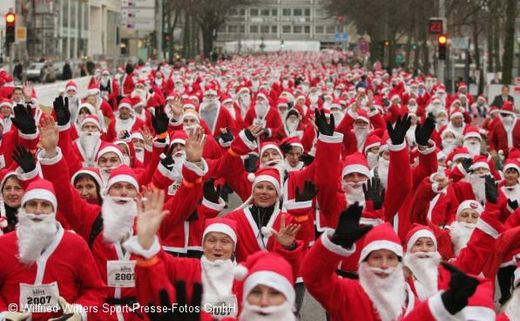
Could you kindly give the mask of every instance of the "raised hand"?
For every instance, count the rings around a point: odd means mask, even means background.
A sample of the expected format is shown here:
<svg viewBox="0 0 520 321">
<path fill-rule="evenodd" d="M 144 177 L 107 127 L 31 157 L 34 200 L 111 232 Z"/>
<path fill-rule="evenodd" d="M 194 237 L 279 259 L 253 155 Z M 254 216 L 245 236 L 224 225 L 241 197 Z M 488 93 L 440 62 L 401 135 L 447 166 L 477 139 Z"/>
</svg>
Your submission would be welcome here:
<svg viewBox="0 0 520 321">
<path fill-rule="evenodd" d="M 27 134 L 32 134 L 36 133 L 36 123 L 30 106 L 24 106 L 21 104 L 17 104 L 14 108 L 14 117 L 11 117 L 12 122 L 22 133 Z"/>
<path fill-rule="evenodd" d="M 69 108 L 69 104 L 68 97 L 62 98 L 64 97 L 59 96 L 57 97 L 56 97 L 53 103 L 53 108 L 56 115 L 58 125 L 63 126 L 69 123 L 71 115 Z"/>
<path fill-rule="evenodd" d="M 27 173 L 32 172 L 36 167 L 36 160 L 34 156 L 31 152 L 26 149 L 21 145 L 20 146 L 19 144 L 13 152 L 13 158 L 17 164 L 21 167 L 24 172 Z"/>
<path fill-rule="evenodd" d="M 334 118 L 330 116 L 330 119 L 328 123 L 325 114 L 325 113 L 322 109 L 322 111 L 315 110 L 315 124 L 318 129 L 319 133 L 328 136 L 332 136 L 334 132 L 335 128 Z"/>
<path fill-rule="evenodd" d="M 295 201 L 298 202 L 304 202 L 308 201 L 313 200 L 319 191 L 316 188 L 315 184 L 311 181 L 305 181 L 303 190 L 300 194 L 300 190 L 298 186 L 296 187 L 295 192 Z"/>
<path fill-rule="evenodd" d="M 47 156 L 51 157 L 55 155 L 55 152 L 58 145 L 59 135 L 59 131 L 57 126 L 53 118 L 49 115 L 43 115 L 39 125 L 40 135 L 40 140 L 39 145 L 47 152 Z"/>
<path fill-rule="evenodd" d="M 182 115 L 183 111 L 183 105 L 184 105 L 182 97 L 178 96 L 174 96 L 173 100 L 171 104 L 170 103 L 171 109 L 175 118 L 179 118 Z"/>
<path fill-rule="evenodd" d="M 305 154 L 300 155 L 299 160 L 303 162 L 306 166 L 310 165 L 314 160 L 314 157 L 308 154 L 304 153 Z"/>
<path fill-rule="evenodd" d="M 166 210 L 162 210 L 164 203 L 165 196 L 164 195 L 164 191 L 154 188 L 144 188 L 144 198 L 137 200 L 137 236 L 139 244 L 145 249 L 147 249 L 151 247 L 155 239 L 155 237 L 159 229 L 161 223 L 165 215 L 166 215 L 170 212 Z"/>
<path fill-rule="evenodd" d="M 253 142 L 257 140 L 255 139 L 261 135 L 262 135 L 263 131 L 264 131 L 262 127 L 261 126 L 253 125 L 244 130 L 244 132 L 246 136 L 249 140 Z"/>
<path fill-rule="evenodd" d="M 204 198 L 213 203 L 219 204 L 219 201 L 221 191 L 221 187 L 220 186 L 216 187 L 214 185 L 215 179 L 211 178 L 204 183 L 203 188 L 203 192 Z"/>
<path fill-rule="evenodd" d="M 204 147 L 205 143 L 205 136 L 201 127 L 197 127 L 195 131 L 191 133 L 186 141 L 186 160 L 190 162 L 195 163 L 201 161 Z"/>
<path fill-rule="evenodd" d="M 175 281 L 175 293 L 177 298 L 176 303 L 176 308 L 171 308 L 175 306 L 170 300 L 168 293 L 165 289 L 161 290 L 159 294 L 160 300 L 159 304 L 149 303 L 148 316 L 151 321 L 168 321 L 172 320 L 179 321 L 201 321 L 200 313 L 202 309 L 201 307 L 202 299 L 202 283 L 193 283 L 192 298 L 191 304 L 188 304 L 187 298 L 188 294 L 185 283 L 184 281 Z M 169 308 L 160 310 L 156 309 L 157 306 L 167 307 Z M 186 307 L 180 310 L 178 307 Z"/>
<path fill-rule="evenodd" d="M 229 129 L 224 129 L 226 130 L 222 131 L 219 137 L 222 141 L 223 143 L 227 143 L 233 141 L 234 137 L 233 135 Z"/>
<path fill-rule="evenodd" d="M 479 283 L 477 279 L 469 276 L 448 263 L 441 262 L 442 266 L 451 273 L 451 278 L 449 287 L 441 296 L 442 301 L 447 311 L 453 315 L 460 311 L 468 304 L 468 300 L 474 293 Z"/>
<path fill-rule="evenodd" d="M 24 96 L 26 102 L 30 101 L 32 97 L 33 92 L 33 88 L 32 84 L 28 81 L 25 81 L 23 86 L 22 88 L 22 92 Z"/>
<path fill-rule="evenodd" d="M 140 132 L 143 136 L 145 146 L 152 147 L 153 145 L 153 135 L 149 127 L 148 126 L 144 126 L 139 129 Z"/>
<path fill-rule="evenodd" d="M 331 239 L 332 242 L 341 246 L 349 250 L 355 242 L 361 238 L 373 228 L 369 225 L 365 226 L 360 226 L 359 223 L 363 209 L 360 205 L 356 202 L 343 211 L 340 216 L 336 229 Z"/>
<path fill-rule="evenodd" d="M 403 143 L 406 136 L 406 134 L 409 129 L 411 125 L 411 117 L 407 114 L 403 116 L 403 117 L 399 116 L 394 126 L 389 122 L 387 122 L 387 129 L 393 145 L 399 145 Z"/>
<path fill-rule="evenodd" d="M 467 173 L 471 172 L 471 170 L 470 168 L 472 164 L 473 163 L 471 158 L 465 158 L 461 160 L 461 164 L 464 169 Z"/>
<path fill-rule="evenodd" d="M 430 138 L 435 128 L 435 120 L 432 114 L 428 114 L 428 116 L 425 121 L 423 125 L 422 125 L 418 123 L 416 128 L 415 131 L 415 138 L 418 145 L 423 146 L 427 146 Z"/>
<path fill-rule="evenodd" d="M 169 122 L 169 118 L 168 117 L 164 111 L 164 107 L 162 106 L 156 106 L 154 115 L 152 115 L 152 125 L 157 135 L 163 134 L 167 131 Z"/>
<path fill-rule="evenodd" d="M 174 166 L 175 162 L 175 161 L 173 158 L 172 154 L 174 147 L 172 143 L 170 146 L 166 146 L 163 151 L 163 153 L 161 156 L 161 161 L 160 161 L 163 166 L 169 170 Z"/>
<path fill-rule="evenodd" d="M 517 209 L 519 205 L 519 204 L 517 200 L 513 200 L 509 199 L 507 201 L 508 205 L 513 211 Z"/>
<path fill-rule="evenodd" d="M 373 179 L 367 181 L 366 185 L 363 185 L 363 189 L 366 201 L 371 200 L 373 204 L 373 209 L 378 210 L 382 208 L 384 202 L 385 190 L 381 188 L 380 180 L 375 177 L 371 178 Z"/>
<path fill-rule="evenodd" d="M 496 204 L 498 199 L 498 185 L 494 179 L 491 175 L 486 175 L 485 178 L 485 190 L 486 200 L 491 203 Z"/>
<path fill-rule="evenodd" d="M 279 232 L 271 228 L 272 233 L 279 244 L 286 248 L 290 248 L 295 245 L 296 236 L 301 228 L 301 225 L 297 224 L 290 224 L 286 227 L 286 214 L 282 214 L 280 223 L 280 227 Z"/>
</svg>

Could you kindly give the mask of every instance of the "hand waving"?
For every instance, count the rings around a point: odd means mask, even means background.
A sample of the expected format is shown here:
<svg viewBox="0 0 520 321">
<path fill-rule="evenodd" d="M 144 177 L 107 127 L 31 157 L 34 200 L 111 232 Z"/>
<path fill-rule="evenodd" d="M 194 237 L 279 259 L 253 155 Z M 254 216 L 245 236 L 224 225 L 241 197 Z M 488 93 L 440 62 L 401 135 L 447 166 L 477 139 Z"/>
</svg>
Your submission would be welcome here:
<svg viewBox="0 0 520 321">
<path fill-rule="evenodd" d="M 474 293 L 479 283 L 477 279 L 469 276 L 448 263 L 442 262 L 442 266 L 451 273 L 451 278 L 449 287 L 441 296 L 442 301 L 447 311 L 453 315 L 460 311 L 468 304 L 468 300 Z"/>
<path fill-rule="evenodd" d="M 18 103 L 14 108 L 14 117 L 11 117 L 12 122 L 22 133 L 27 134 L 32 134 L 36 133 L 36 123 L 30 106 L 24 106 Z"/>
<path fill-rule="evenodd" d="M 298 202 L 304 202 L 308 201 L 313 200 L 319 191 L 316 188 L 315 184 L 311 181 L 305 181 L 303 190 L 300 194 L 300 190 L 298 186 L 296 187 L 295 192 L 295 201 Z"/>
<path fill-rule="evenodd" d="M 191 133 L 186 141 L 186 160 L 190 162 L 195 163 L 201 161 L 204 147 L 205 143 L 205 136 L 201 127 L 197 127 L 195 131 Z"/>
<path fill-rule="evenodd" d="M 215 187 L 214 185 L 215 179 L 211 178 L 204 183 L 203 188 L 203 192 L 204 198 L 213 203 L 219 204 L 217 203 L 219 203 L 221 188 L 220 186 Z"/>
<path fill-rule="evenodd" d="M 64 98 L 60 96 L 55 98 L 53 105 L 54 111 L 56 115 L 58 125 L 63 126 L 69 123 L 71 115 L 69 108 L 69 102 L 68 97 Z"/>
<path fill-rule="evenodd" d="M 418 145 L 423 146 L 427 146 L 430 138 L 435 128 L 435 119 L 434 119 L 432 114 L 428 114 L 428 116 L 425 121 L 424 124 L 417 124 L 417 126 L 415 130 L 415 138 Z"/>
<path fill-rule="evenodd" d="M 406 134 L 409 129 L 411 125 L 411 117 L 407 114 L 402 117 L 400 115 L 392 128 L 391 122 L 387 122 L 387 129 L 393 145 L 399 145 L 403 143 L 406 136 Z"/>
<path fill-rule="evenodd" d="M 290 224 L 286 226 L 286 214 L 281 214 L 280 230 L 278 231 L 271 229 L 272 232 L 279 244 L 286 248 L 289 248 L 294 245 L 296 238 L 297 234 L 301 228 L 301 225 L 297 224 Z"/>
<path fill-rule="evenodd" d="M 326 119 L 325 113 L 322 109 L 322 111 L 315 110 L 315 125 L 317 126 L 319 133 L 328 136 L 333 136 L 334 131 L 335 129 L 335 125 L 334 118 L 330 116 L 330 120 L 328 123 Z"/>
<path fill-rule="evenodd" d="M 331 239 L 332 242 L 341 246 L 349 250 L 355 242 L 361 238 L 373 228 L 369 225 L 365 226 L 360 226 L 359 223 L 363 209 L 360 205 L 356 202 L 343 211 L 340 216 L 336 229 Z"/>
<path fill-rule="evenodd" d="M 33 171 L 36 167 L 36 161 L 35 157 L 31 154 L 31 152 L 26 149 L 21 145 L 18 145 L 14 151 L 13 154 L 13 158 L 15 161 L 22 169 L 25 173 L 29 173 Z"/>
<path fill-rule="evenodd" d="M 146 249 L 150 248 L 153 243 L 162 221 L 165 215 L 166 215 L 170 212 L 166 210 L 162 210 L 164 203 L 165 196 L 164 195 L 164 191 L 154 188 L 146 188 L 144 191 L 144 199 L 137 199 L 137 233 L 138 241 L 143 248 Z"/>
<path fill-rule="evenodd" d="M 365 196 L 365 200 L 371 200 L 373 204 L 373 209 L 378 210 L 382 208 L 384 202 L 385 190 L 381 188 L 381 184 L 379 180 L 375 177 L 371 178 L 373 179 L 367 181 L 366 185 L 363 185 L 363 189 Z"/>
<path fill-rule="evenodd" d="M 152 117 L 152 125 L 157 135 L 163 134 L 167 131 L 169 122 L 169 118 L 168 117 L 164 111 L 164 107 L 162 106 L 156 106 L 155 109 L 155 113 Z"/>
</svg>

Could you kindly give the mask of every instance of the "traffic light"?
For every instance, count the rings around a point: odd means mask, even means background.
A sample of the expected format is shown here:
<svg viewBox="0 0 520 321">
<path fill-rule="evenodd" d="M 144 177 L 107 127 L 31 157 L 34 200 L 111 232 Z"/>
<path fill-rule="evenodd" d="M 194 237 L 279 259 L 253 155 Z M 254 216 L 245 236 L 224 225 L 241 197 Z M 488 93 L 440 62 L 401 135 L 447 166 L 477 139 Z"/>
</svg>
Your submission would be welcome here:
<svg viewBox="0 0 520 321">
<path fill-rule="evenodd" d="M 15 37 L 16 25 L 16 16 L 14 13 L 10 12 L 5 15 L 6 33 L 6 44 L 8 45 L 15 42 L 16 36 Z"/>
<path fill-rule="evenodd" d="M 447 54 L 447 46 L 448 38 L 446 35 L 442 34 L 438 36 L 438 58 L 441 60 L 446 60 Z"/>
<path fill-rule="evenodd" d="M 390 46 L 390 41 L 388 40 L 384 40 L 384 47 L 387 48 Z"/>
</svg>

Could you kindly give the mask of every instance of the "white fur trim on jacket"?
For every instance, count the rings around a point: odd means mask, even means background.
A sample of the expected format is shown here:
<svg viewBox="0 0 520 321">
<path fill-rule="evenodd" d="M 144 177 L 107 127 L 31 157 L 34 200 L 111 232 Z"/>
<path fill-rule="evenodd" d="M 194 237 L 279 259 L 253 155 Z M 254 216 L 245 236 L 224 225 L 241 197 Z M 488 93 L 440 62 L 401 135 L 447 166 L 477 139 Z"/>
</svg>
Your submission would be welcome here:
<svg viewBox="0 0 520 321">
<path fill-rule="evenodd" d="M 194 163 L 186 160 L 183 166 L 187 169 L 193 172 L 199 176 L 200 177 L 202 177 L 207 174 L 208 170 L 208 166 L 205 160 L 202 157 L 200 164 Z"/>
<path fill-rule="evenodd" d="M 58 146 L 57 148 L 57 152 L 55 156 L 54 157 L 50 157 L 46 154 L 45 150 L 41 150 L 38 154 L 37 157 L 39 161 L 42 165 L 54 165 L 60 161 L 62 159 L 63 155 L 60 148 Z"/>
<path fill-rule="evenodd" d="M 352 248 L 347 250 L 341 246 L 334 243 L 330 240 L 330 236 L 331 238 L 334 233 L 334 230 L 326 227 L 324 232 L 320 237 L 323 245 L 326 249 L 335 254 L 345 257 L 347 257 L 355 253 L 356 249 L 356 245 L 354 243 L 352 247 Z"/>
<path fill-rule="evenodd" d="M 343 134 L 338 132 L 334 132 L 332 136 L 331 136 L 320 134 L 317 139 L 325 143 L 341 143 L 343 140 Z"/>
<path fill-rule="evenodd" d="M 137 235 L 134 235 L 127 240 L 123 243 L 123 247 L 128 251 L 134 254 L 140 255 L 146 259 L 150 259 L 159 253 L 161 248 L 158 237 L 154 235 L 154 241 L 149 249 L 144 249 L 138 241 Z"/>
<path fill-rule="evenodd" d="M 460 321 L 465 320 L 461 312 L 460 312 L 455 315 L 451 315 L 446 309 L 442 301 L 441 296 L 442 292 L 436 294 L 428 300 L 429 309 L 431 313 L 435 320 L 442 321 Z"/>
</svg>

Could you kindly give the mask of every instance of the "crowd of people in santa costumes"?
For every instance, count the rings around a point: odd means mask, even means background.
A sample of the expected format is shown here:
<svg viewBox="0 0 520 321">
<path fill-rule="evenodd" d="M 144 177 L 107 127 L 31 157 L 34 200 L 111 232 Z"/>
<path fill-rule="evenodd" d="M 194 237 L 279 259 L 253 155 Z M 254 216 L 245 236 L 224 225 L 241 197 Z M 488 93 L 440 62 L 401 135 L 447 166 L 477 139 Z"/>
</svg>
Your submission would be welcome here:
<svg viewBox="0 0 520 321">
<path fill-rule="evenodd" d="M 0 321 L 174 320 L 287 321 L 302 320 L 306 291 L 326 310 L 321 320 L 413 321 L 424 320 L 520 320 L 520 127 L 517 108 L 508 100 L 499 106 L 488 106 L 486 97 L 470 95 L 466 84 L 460 82 L 452 94 L 433 76 L 398 69 L 384 70 L 378 62 L 368 69 L 357 64 L 352 53 L 339 51 L 316 53 L 281 53 L 253 56 L 237 56 L 214 63 L 205 62 L 174 66 L 163 63 L 156 68 L 129 64 L 116 75 L 99 69 L 84 89 L 71 79 L 56 96 L 51 108 L 42 108 L 32 84 L 15 84 L 5 69 L 0 72 Z"/>
</svg>

